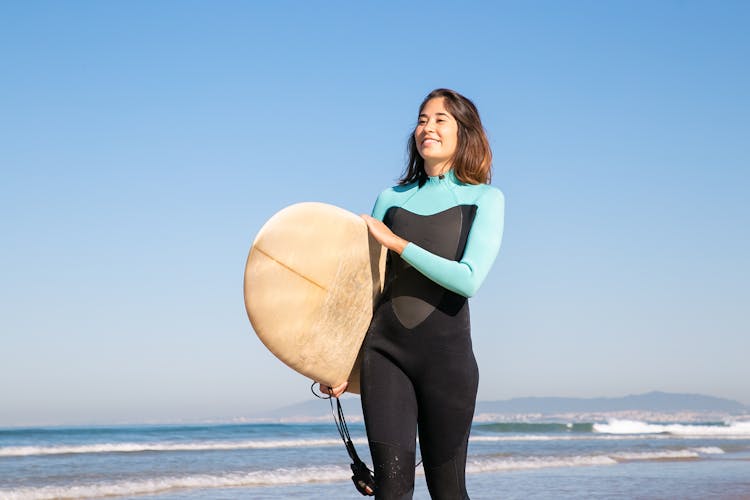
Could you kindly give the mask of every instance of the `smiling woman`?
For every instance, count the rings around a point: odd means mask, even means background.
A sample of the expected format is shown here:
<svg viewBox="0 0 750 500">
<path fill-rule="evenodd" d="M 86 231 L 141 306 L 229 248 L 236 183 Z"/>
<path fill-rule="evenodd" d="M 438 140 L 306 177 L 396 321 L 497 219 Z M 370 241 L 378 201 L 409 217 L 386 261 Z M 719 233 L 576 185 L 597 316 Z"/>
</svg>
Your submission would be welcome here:
<svg viewBox="0 0 750 500">
<path fill-rule="evenodd" d="M 456 119 L 446 111 L 445 98 L 441 97 L 436 97 L 427 102 L 419 116 L 414 138 L 419 155 L 425 161 L 425 169 L 428 176 L 440 175 L 449 169 L 451 160 L 456 152 L 457 143 L 458 125 Z"/>
<path fill-rule="evenodd" d="M 500 191 L 488 185 L 492 155 L 475 105 L 455 91 L 439 89 L 430 93 L 420 106 L 417 123 L 409 142 L 410 160 L 400 184 L 381 193 L 370 216 L 363 216 L 373 237 L 389 250 L 383 294 L 375 309 L 365 340 L 361 369 L 362 405 L 375 472 L 376 494 L 379 498 L 412 498 L 417 429 L 428 488 L 432 497 L 449 499 L 468 498 L 465 482 L 466 453 L 478 382 L 478 371 L 471 344 L 468 301 L 484 280 L 499 250 L 503 228 L 504 200 Z M 346 387 L 340 385 L 331 392 L 338 396 Z"/>
</svg>

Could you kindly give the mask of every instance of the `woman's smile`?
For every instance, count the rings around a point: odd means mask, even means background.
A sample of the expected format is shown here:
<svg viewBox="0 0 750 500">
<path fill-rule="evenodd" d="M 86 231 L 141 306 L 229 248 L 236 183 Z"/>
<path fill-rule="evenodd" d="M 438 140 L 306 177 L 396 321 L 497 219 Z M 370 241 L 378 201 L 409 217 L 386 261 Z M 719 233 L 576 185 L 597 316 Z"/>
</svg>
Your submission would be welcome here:
<svg viewBox="0 0 750 500">
<path fill-rule="evenodd" d="M 458 123 L 445 107 L 444 97 L 429 100 L 420 113 L 414 135 L 419 154 L 424 160 L 425 171 L 429 175 L 438 175 L 448 170 L 456 150 L 458 141 Z"/>
</svg>

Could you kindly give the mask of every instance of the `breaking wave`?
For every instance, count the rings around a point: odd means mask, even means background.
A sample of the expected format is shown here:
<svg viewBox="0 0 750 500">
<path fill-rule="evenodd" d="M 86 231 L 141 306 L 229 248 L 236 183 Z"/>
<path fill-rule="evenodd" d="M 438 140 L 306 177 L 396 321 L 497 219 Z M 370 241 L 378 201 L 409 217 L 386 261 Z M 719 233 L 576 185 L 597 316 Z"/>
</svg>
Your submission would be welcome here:
<svg viewBox="0 0 750 500">
<path fill-rule="evenodd" d="M 76 499 L 111 496 L 130 496 L 152 494 L 171 490 L 240 487 L 250 488 L 255 487 L 317 483 L 347 482 L 352 474 L 348 468 L 331 464 L 330 466 L 281 468 L 240 473 L 204 474 L 181 476 L 169 476 L 78 485 L 69 485 L 0 489 L 0 498 L 7 500 L 31 500 Z M 679 450 L 602 454 L 575 456 L 538 456 L 528 457 L 482 456 L 469 457 L 466 473 L 475 474 L 494 472 L 569 467 L 612 466 L 622 462 L 639 460 L 646 461 L 696 459 L 704 455 L 723 454 L 723 449 L 716 447 L 701 447 Z M 422 474 L 421 466 L 416 473 Z"/>
<path fill-rule="evenodd" d="M 622 435 L 631 434 L 667 434 L 675 436 L 722 437 L 737 437 L 741 438 L 750 437 L 750 422 L 734 422 L 718 424 L 655 424 L 633 420 L 611 420 L 604 424 L 593 424 L 593 432 Z"/>
<path fill-rule="evenodd" d="M 24 446 L 0 447 L 0 457 L 10 457 L 40 455 L 80 454 L 97 453 L 127 453 L 150 452 L 201 451 L 218 451 L 252 449 L 294 448 L 303 447 L 322 447 L 342 445 L 342 441 L 338 439 L 299 439 L 295 440 L 259 440 L 226 442 L 148 443 L 101 443 L 85 445 Z M 366 440 L 362 438 L 352 440 L 356 444 L 367 444 Z"/>
</svg>

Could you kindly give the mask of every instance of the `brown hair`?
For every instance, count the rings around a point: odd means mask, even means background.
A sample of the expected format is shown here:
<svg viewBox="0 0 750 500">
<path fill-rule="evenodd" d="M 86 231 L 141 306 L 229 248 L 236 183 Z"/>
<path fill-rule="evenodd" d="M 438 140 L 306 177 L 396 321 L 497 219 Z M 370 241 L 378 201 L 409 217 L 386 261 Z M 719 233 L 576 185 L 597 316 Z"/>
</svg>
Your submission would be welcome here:
<svg viewBox="0 0 750 500">
<path fill-rule="evenodd" d="M 481 122 L 477 108 L 471 100 L 452 90 L 440 88 L 429 93 L 420 105 L 419 112 L 420 114 L 429 100 L 443 97 L 446 110 L 456 119 L 458 126 L 458 140 L 451 167 L 459 181 L 469 184 L 476 184 L 489 183 L 491 178 L 492 154 L 486 134 Z M 418 182 L 420 187 L 426 182 L 428 177 L 424 167 L 424 160 L 419 153 L 414 135 L 415 127 L 410 136 L 407 147 L 409 159 L 404 173 L 399 181 L 401 185 Z"/>
</svg>

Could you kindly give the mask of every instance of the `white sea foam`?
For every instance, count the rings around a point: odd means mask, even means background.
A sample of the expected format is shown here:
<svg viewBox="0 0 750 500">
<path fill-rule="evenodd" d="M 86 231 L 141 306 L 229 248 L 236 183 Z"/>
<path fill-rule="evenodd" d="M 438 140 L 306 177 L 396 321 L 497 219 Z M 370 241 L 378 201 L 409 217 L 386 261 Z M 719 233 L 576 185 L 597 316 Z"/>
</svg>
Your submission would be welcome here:
<svg viewBox="0 0 750 500">
<path fill-rule="evenodd" d="M 502 471 L 549 468 L 612 465 L 625 461 L 675 460 L 690 458 L 699 458 L 704 455 L 725 453 L 722 449 L 717 447 L 700 447 L 680 450 L 666 450 L 650 452 L 626 452 L 609 454 L 566 456 L 512 457 L 495 458 L 469 457 L 467 464 L 467 473 L 497 472 Z"/>
<path fill-rule="evenodd" d="M 626 460 L 630 461 L 643 460 L 664 460 L 677 459 L 698 458 L 702 455 L 715 454 L 723 454 L 724 452 L 721 448 L 715 447 L 701 447 L 679 450 L 667 450 L 647 452 L 626 452 L 616 453 L 609 455 L 616 460 Z"/>
<path fill-rule="evenodd" d="M 502 459 L 480 459 L 482 458 L 470 459 L 467 462 L 467 473 L 497 472 L 502 471 L 521 470 L 566 467 L 594 466 L 603 465 L 615 465 L 617 461 L 605 455 L 598 455 L 594 456 L 541 457 L 508 458 Z"/>
<path fill-rule="evenodd" d="M 144 442 L 98 443 L 82 445 L 14 446 L 0 447 L 0 458 L 25 456 L 75 454 L 121 453 L 158 452 L 227 451 L 232 450 L 325 447 L 334 447 L 342 444 L 339 439 L 287 439 L 282 440 L 207 441 L 203 442 Z M 695 437 L 736 438 L 744 439 L 750 437 L 750 422 L 735 422 L 722 426 L 714 425 L 652 424 L 640 421 L 626 420 L 611 420 L 605 424 L 593 424 L 593 433 L 583 433 L 574 435 L 556 434 L 476 435 L 469 439 L 473 442 L 537 441 L 566 441 L 600 439 L 643 439 L 666 438 L 677 436 L 687 438 Z M 366 446 L 368 441 L 364 438 L 353 439 L 354 444 Z"/>
<path fill-rule="evenodd" d="M 335 466 L 256 471 L 247 473 L 230 473 L 218 475 L 198 475 L 179 477 L 170 476 L 150 479 L 112 482 L 86 485 L 37 487 L 6 490 L 0 489 L 0 500 L 32 500 L 75 499 L 110 496 L 127 496 L 151 494 L 170 490 L 185 489 L 205 489 L 212 488 L 265 486 L 344 481 L 352 474 L 347 468 Z"/>
<path fill-rule="evenodd" d="M 173 442 L 143 442 L 99 443 L 84 445 L 17 446 L 0 447 L 0 457 L 12 457 L 46 455 L 81 454 L 114 453 L 214 451 L 223 451 L 249 449 L 269 449 L 323 447 L 332 447 L 342 445 L 341 439 L 291 439 L 285 440 L 214 441 L 177 443 Z M 476 442 L 539 441 L 579 440 L 602 439 L 631 439 L 638 436 L 613 436 L 584 434 L 579 436 L 553 435 L 528 435 L 472 436 L 469 441 Z M 354 444 L 366 446 L 368 441 L 364 438 L 352 439 Z M 653 438 L 644 434 L 643 438 Z"/>
<path fill-rule="evenodd" d="M 733 422 L 723 425 L 700 425 L 678 424 L 651 424 L 646 422 L 631 420 L 618 420 L 614 419 L 605 424 L 593 424 L 593 432 L 612 434 L 666 434 L 689 437 L 695 436 L 706 437 L 732 437 L 745 438 L 750 437 L 750 422 Z"/>
<path fill-rule="evenodd" d="M 583 433 L 579 435 L 525 435 L 493 436 L 474 436 L 470 437 L 470 441 L 477 442 L 492 442 L 515 441 L 572 441 L 595 440 L 628 440 L 647 439 L 651 440 L 669 437 L 667 436 L 656 436 L 649 434 L 608 435 L 604 434 L 595 434 Z"/>
<path fill-rule="evenodd" d="M 692 448 L 696 451 L 701 454 L 708 454 L 706 455 L 715 454 L 724 454 L 725 452 L 724 450 L 718 447 L 699 447 L 697 448 Z"/>
<path fill-rule="evenodd" d="M 145 442 L 99 443 L 84 445 L 17 446 L 0 447 L 0 457 L 9 457 L 76 454 L 159 452 L 225 451 L 249 449 L 272 449 L 322 447 L 335 447 L 343 444 L 340 439 L 291 439 L 285 440 L 216 441 L 179 443 L 175 442 Z M 652 439 L 657 436 L 647 433 L 639 435 L 630 435 L 625 432 L 618 435 L 589 434 L 573 435 L 536 435 L 532 434 L 514 435 L 486 435 L 472 436 L 469 441 L 474 442 L 556 441 L 569 441 L 599 439 L 611 440 L 630 439 Z M 354 444 L 366 446 L 368 441 L 364 438 L 352 439 Z M 608 431 L 597 431 L 602 433 Z"/>
<path fill-rule="evenodd" d="M 80 485 L 33 487 L 10 489 L 0 489 L 0 500 L 21 500 L 75 499 L 111 496 L 130 496 L 152 494 L 172 490 L 241 487 L 248 488 L 265 486 L 341 482 L 348 481 L 351 474 L 348 467 L 329 465 L 316 467 L 282 468 L 241 473 L 228 473 L 212 475 L 168 476 L 137 480 L 119 481 Z M 467 473 L 476 474 L 509 471 L 569 467 L 610 466 L 624 461 L 645 460 L 669 460 L 699 457 L 703 455 L 725 453 L 719 447 L 700 447 L 682 450 L 667 450 L 652 452 L 640 452 L 570 456 L 509 457 L 505 456 L 469 457 L 467 464 Z M 416 473 L 423 474 L 421 466 Z"/>
<path fill-rule="evenodd" d="M 104 453 L 170 452 L 179 451 L 201 451 L 255 449 L 291 448 L 308 447 L 325 447 L 342 445 L 341 439 L 298 439 L 296 440 L 260 440 L 224 442 L 220 441 L 206 442 L 168 443 L 139 443 L 135 442 L 127 443 L 101 443 L 86 445 L 22 446 L 0 447 L 0 457 L 71 454 Z M 362 438 L 352 440 L 356 444 L 367 444 L 366 440 Z"/>
<path fill-rule="evenodd" d="M 242 473 L 231 473 L 216 475 L 197 475 L 181 477 L 170 476 L 150 479 L 112 482 L 84 485 L 37 487 L 33 488 L 0 489 L 0 500 L 33 500 L 74 499 L 109 496 L 129 496 L 151 494 L 170 490 L 189 489 L 203 489 L 233 487 L 249 487 L 347 481 L 352 473 L 347 468 L 338 466 L 280 469 Z M 605 456 L 576 456 L 566 457 L 491 458 L 470 460 L 467 466 L 467 472 L 471 474 L 516 470 L 617 464 L 615 460 Z M 423 474 L 421 467 L 416 470 L 419 475 Z"/>
<path fill-rule="evenodd" d="M 483 435 L 481 436 L 474 436 L 470 437 L 470 441 L 475 442 L 493 442 L 516 441 L 553 441 L 571 439 L 575 437 L 571 436 L 563 436 L 541 435 L 531 435 L 487 436 Z"/>
</svg>

